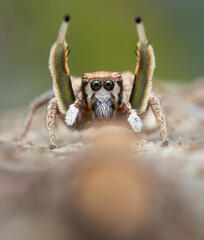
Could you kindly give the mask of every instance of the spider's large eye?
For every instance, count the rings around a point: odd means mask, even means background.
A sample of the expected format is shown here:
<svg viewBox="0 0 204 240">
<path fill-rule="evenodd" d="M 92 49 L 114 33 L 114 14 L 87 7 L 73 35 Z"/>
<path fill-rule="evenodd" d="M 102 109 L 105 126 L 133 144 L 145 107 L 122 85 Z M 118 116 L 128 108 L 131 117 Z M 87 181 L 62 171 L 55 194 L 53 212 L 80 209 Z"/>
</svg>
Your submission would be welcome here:
<svg viewBox="0 0 204 240">
<path fill-rule="evenodd" d="M 102 85 L 100 81 L 96 80 L 95 80 L 91 82 L 91 87 L 93 91 L 97 91 L 100 90 L 100 89 Z"/>
<path fill-rule="evenodd" d="M 114 86 L 114 82 L 111 80 L 106 80 L 104 83 L 104 88 L 109 91 L 113 90 Z"/>
</svg>

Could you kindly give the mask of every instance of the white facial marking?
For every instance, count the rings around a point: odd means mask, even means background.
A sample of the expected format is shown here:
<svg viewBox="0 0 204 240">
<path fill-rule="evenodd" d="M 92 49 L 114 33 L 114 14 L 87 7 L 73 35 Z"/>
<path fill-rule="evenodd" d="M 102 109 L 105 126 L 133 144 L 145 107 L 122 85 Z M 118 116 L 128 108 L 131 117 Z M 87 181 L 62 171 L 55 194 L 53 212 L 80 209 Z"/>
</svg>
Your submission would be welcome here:
<svg viewBox="0 0 204 240">
<path fill-rule="evenodd" d="M 65 121 L 68 126 L 73 126 L 75 124 L 79 111 L 79 109 L 75 107 L 75 104 L 71 104 L 66 114 Z"/>
<path fill-rule="evenodd" d="M 111 92 L 106 91 L 105 89 L 103 89 L 99 90 L 99 91 L 95 93 L 95 98 L 96 98 L 100 101 L 102 102 L 106 102 L 108 99 L 109 98 L 111 97 Z"/>
<path fill-rule="evenodd" d="M 94 118 L 97 119 L 103 119 L 107 120 L 109 119 L 113 119 L 115 118 L 115 114 L 112 110 L 107 104 L 108 103 L 102 102 L 104 103 L 101 103 L 99 107 L 97 109 L 94 114 Z"/>
<path fill-rule="evenodd" d="M 137 114 L 137 111 L 132 109 L 130 109 L 130 115 L 128 117 L 128 119 L 127 119 L 134 132 L 140 132 L 142 128 L 142 122 L 140 118 Z"/>
</svg>

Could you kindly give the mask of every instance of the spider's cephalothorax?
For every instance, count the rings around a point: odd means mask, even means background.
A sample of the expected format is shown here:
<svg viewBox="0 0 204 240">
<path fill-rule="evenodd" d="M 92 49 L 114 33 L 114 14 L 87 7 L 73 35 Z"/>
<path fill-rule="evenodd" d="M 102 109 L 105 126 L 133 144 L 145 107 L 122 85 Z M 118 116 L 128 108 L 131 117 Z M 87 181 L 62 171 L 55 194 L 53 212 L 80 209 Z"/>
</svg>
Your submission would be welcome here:
<svg viewBox="0 0 204 240">
<path fill-rule="evenodd" d="M 120 72 L 96 72 L 92 73 L 87 73 L 83 74 L 82 81 L 82 99 L 91 110 L 92 112 L 92 117 L 96 119 L 113 119 L 118 108 L 122 101 L 122 78 Z"/>
<path fill-rule="evenodd" d="M 139 132 L 142 126 L 141 121 L 139 117 L 136 112 L 130 108 L 130 104 L 128 102 L 124 102 L 123 95 L 123 80 L 121 74 L 118 72 L 110 72 L 98 71 L 100 72 L 84 73 L 82 77 L 80 95 L 78 95 L 74 103 L 70 105 L 65 117 L 65 121 L 68 126 L 78 128 L 84 127 L 84 126 L 88 121 L 99 120 L 112 120 L 117 118 L 126 117 L 135 132 Z"/>
<path fill-rule="evenodd" d="M 122 101 L 122 90 L 123 92 L 122 83 L 122 78 L 120 72 L 104 72 L 100 71 L 102 72 L 84 73 L 82 79 L 82 99 L 90 110 L 92 111 L 92 118 L 97 120 L 102 119 L 106 119 L 106 120 L 115 118 L 117 110 L 120 105 Z"/>
<path fill-rule="evenodd" d="M 134 132 L 140 132 L 142 127 L 141 120 L 150 106 L 159 125 L 162 138 L 162 145 L 168 145 L 168 137 L 165 117 L 161 109 L 160 102 L 151 92 L 153 74 L 155 67 L 155 59 L 153 49 L 149 43 L 148 43 L 141 18 L 136 18 L 135 20 L 139 37 L 139 43 L 137 47 L 137 55 L 138 61 L 134 76 L 130 73 L 109 72 L 101 71 L 83 74 L 82 78 L 75 78 L 71 76 L 67 62 L 68 60 L 68 46 L 65 40 L 68 24 L 70 17 L 66 15 L 60 29 L 58 37 L 51 49 L 49 61 L 49 66 L 53 81 L 53 90 L 42 95 L 31 103 L 25 124 L 25 127 L 18 140 L 22 139 L 28 130 L 34 113 L 41 106 L 49 102 L 47 109 L 47 125 L 49 133 L 51 148 L 55 148 L 55 137 L 54 130 L 57 114 L 64 121 L 67 126 L 78 129 L 84 127 L 90 121 L 97 120 L 112 120 L 118 118 L 125 119 L 132 128 Z"/>
</svg>

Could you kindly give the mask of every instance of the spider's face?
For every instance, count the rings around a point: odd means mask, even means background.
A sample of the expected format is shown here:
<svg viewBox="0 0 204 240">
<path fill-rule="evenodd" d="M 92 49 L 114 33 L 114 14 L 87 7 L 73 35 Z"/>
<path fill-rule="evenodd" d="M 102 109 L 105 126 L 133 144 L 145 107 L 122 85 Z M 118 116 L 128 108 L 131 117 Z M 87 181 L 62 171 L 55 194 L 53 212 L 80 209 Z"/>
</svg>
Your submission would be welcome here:
<svg viewBox="0 0 204 240">
<path fill-rule="evenodd" d="M 110 119 L 114 117 L 114 115 L 115 111 L 121 103 L 122 97 L 122 93 L 123 87 L 121 74 L 118 72 L 94 72 L 92 73 L 87 73 L 83 74 L 82 81 L 82 93 L 83 99 L 86 103 L 88 108 L 92 110 L 93 114 L 96 119 Z"/>
</svg>

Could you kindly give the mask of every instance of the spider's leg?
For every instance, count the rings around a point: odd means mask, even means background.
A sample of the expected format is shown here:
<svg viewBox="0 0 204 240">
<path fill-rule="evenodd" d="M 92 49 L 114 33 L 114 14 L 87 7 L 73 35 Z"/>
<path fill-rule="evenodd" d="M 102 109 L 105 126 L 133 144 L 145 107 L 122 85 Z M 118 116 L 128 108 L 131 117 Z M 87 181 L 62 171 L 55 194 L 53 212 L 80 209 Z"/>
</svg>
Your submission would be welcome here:
<svg viewBox="0 0 204 240">
<path fill-rule="evenodd" d="M 56 146 L 56 138 L 55 134 L 54 129 L 56 125 L 56 118 L 58 111 L 58 107 L 56 98 L 52 98 L 49 102 L 47 108 L 47 119 L 46 117 L 47 126 L 49 134 L 50 145 L 50 149 L 54 149 Z"/>
<path fill-rule="evenodd" d="M 64 114 L 65 115 L 70 105 L 74 102 L 75 98 L 74 91 L 73 91 L 69 68 L 67 62 L 69 57 L 68 54 L 68 45 L 65 40 L 66 36 L 67 29 L 69 24 L 70 16 L 66 15 L 59 31 L 58 37 L 51 49 L 49 60 L 49 66 L 53 82 L 53 88 L 58 105 L 60 113 Z"/>
<path fill-rule="evenodd" d="M 153 96 L 150 97 L 149 102 L 151 108 L 155 116 L 157 122 L 160 129 L 160 132 L 162 140 L 162 146 L 168 146 L 168 135 L 166 119 L 161 106 L 159 99 L 153 95 Z"/>
<path fill-rule="evenodd" d="M 32 121 L 34 115 L 37 110 L 44 105 L 49 102 L 49 101 L 54 95 L 53 91 L 49 91 L 41 95 L 32 101 L 29 107 L 29 108 L 24 125 L 24 127 L 21 133 L 17 136 L 15 140 L 18 141 L 22 140 L 25 136 L 28 131 Z"/>
<path fill-rule="evenodd" d="M 122 107 L 118 110 L 119 114 L 123 114 L 124 116 L 124 113 L 127 118 L 127 120 L 129 124 L 135 133 L 136 132 L 140 132 L 142 128 L 142 123 L 141 119 L 137 113 L 138 112 L 134 109 L 132 109 L 130 103 L 127 102 L 123 103 Z"/>
<path fill-rule="evenodd" d="M 149 43 L 146 36 L 144 26 L 141 18 L 136 18 L 135 20 L 138 34 L 139 38 L 139 42 L 137 48 L 137 66 L 135 72 L 135 76 L 134 78 L 132 91 L 130 96 L 130 100 L 129 100 L 133 108 L 138 110 L 138 114 L 142 115 L 141 114 L 146 111 L 146 110 L 151 92 L 152 86 L 152 80 L 153 74 L 155 67 L 155 59 L 154 52 L 152 47 Z"/>
</svg>

